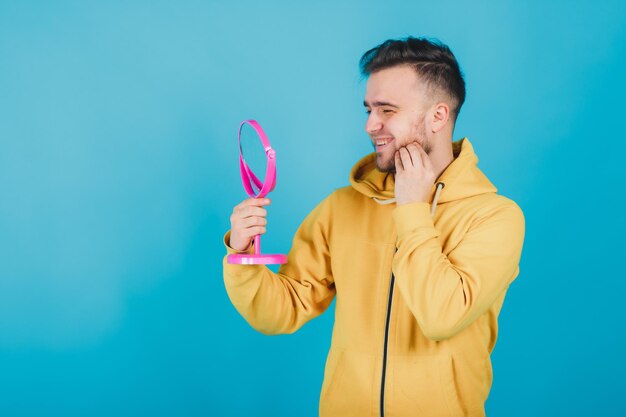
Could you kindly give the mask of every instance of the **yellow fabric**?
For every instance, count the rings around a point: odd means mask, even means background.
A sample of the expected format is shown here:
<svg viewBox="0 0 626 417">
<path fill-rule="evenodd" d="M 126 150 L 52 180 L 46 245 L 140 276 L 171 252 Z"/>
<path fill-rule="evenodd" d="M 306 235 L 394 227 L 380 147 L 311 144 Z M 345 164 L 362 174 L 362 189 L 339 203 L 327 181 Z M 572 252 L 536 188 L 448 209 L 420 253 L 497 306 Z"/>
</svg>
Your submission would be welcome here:
<svg viewBox="0 0 626 417">
<path fill-rule="evenodd" d="M 428 203 L 416 203 L 400 206 L 376 203 L 372 197 L 382 200 L 393 198 L 393 175 L 376 171 L 373 153 L 359 160 L 351 172 L 351 186 L 335 190 L 306 217 L 295 234 L 287 262 L 275 274 L 265 266 L 233 265 L 223 262 L 225 286 L 233 305 L 252 327 L 266 334 L 291 333 L 324 311 L 336 295 L 336 313 L 331 346 L 326 364 L 319 411 L 321 416 L 378 416 L 380 412 L 384 341 L 392 272 L 395 278 L 389 322 L 384 395 L 385 416 L 484 416 L 484 404 L 492 384 L 491 354 L 497 338 L 497 319 L 508 287 L 518 275 L 525 228 L 523 212 L 515 202 L 502 196 L 477 166 L 478 159 L 469 140 L 465 138 L 453 143 L 455 159 L 435 182 L 444 182 L 433 218 Z M 228 246 L 230 231 L 223 236 L 227 254 L 237 253 Z"/>
</svg>

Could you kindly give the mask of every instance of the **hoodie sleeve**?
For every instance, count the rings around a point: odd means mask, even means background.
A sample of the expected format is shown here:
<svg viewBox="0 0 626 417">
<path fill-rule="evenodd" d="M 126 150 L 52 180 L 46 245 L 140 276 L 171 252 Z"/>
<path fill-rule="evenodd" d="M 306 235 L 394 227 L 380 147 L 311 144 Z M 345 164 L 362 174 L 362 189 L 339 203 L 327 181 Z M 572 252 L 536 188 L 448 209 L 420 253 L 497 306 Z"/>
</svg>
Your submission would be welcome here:
<svg viewBox="0 0 626 417">
<path fill-rule="evenodd" d="M 525 229 L 525 221 L 521 209 L 514 203 L 495 208 L 489 214 L 475 220 L 459 244 L 446 256 L 438 239 L 440 232 L 436 229 L 430 216 L 428 203 L 419 202 L 395 207 L 393 214 L 398 233 L 398 249 L 392 265 L 398 289 L 427 337 L 433 340 L 443 340 L 458 334 L 488 310 L 498 297 L 503 294 L 518 274 Z"/>
<path fill-rule="evenodd" d="M 318 316 L 330 305 L 335 294 L 335 288 L 331 270 L 328 242 L 328 232 L 330 225 L 330 197 L 326 197 L 303 221 L 294 236 L 291 249 L 287 256 L 287 263 L 280 266 L 276 274 L 264 265 L 236 265 L 227 263 L 227 255 L 223 259 L 224 283 L 230 299 L 236 309 L 253 328 L 265 334 L 293 333 L 309 320 Z M 223 236 L 227 254 L 240 253 L 230 247 L 230 230 Z M 253 253 L 255 248 L 251 247 L 246 253 Z"/>
</svg>

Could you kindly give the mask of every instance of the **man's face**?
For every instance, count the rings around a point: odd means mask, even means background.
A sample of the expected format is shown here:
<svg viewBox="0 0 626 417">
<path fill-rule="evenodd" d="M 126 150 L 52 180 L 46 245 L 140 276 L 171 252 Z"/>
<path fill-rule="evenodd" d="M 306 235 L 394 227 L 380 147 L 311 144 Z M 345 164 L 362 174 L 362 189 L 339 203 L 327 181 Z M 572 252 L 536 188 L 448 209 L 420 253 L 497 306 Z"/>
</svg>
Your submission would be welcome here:
<svg viewBox="0 0 626 417">
<path fill-rule="evenodd" d="M 432 146 L 428 138 L 425 121 L 426 112 L 430 103 L 425 85 L 419 80 L 416 71 L 408 66 L 397 66 L 376 72 L 370 75 L 367 84 L 364 105 L 369 114 L 365 128 L 371 139 L 377 155 L 376 162 L 378 170 L 385 172 L 395 172 L 395 151 L 413 142 L 418 142 L 424 149 L 427 154 L 431 154 Z"/>
</svg>

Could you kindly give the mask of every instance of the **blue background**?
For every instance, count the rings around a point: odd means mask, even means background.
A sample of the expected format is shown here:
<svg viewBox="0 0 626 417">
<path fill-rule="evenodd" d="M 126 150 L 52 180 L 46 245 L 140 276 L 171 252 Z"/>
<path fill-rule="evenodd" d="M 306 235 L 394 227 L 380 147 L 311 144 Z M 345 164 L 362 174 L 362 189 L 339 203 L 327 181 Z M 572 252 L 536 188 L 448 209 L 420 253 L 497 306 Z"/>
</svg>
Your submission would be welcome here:
<svg viewBox="0 0 626 417">
<path fill-rule="evenodd" d="M 254 332 L 231 306 L 222 283 L 223 238 L 233 206 L 245 198 L 237 168 L 236 132 L 241 119 L 257 118 L 278 152 L 278 183 L 269 212 L 264 248 L 269 252 L 287 252 L 294 232 L 307 213 L 332 190 L 347 184 L 351 165 L 372 149 L 365 134 L 364 81 L 360 81 L 357 64 L 362 53 L 387 39 L 410 35 L 438 37 L 452 48 L 466 76 L 468 95 L 453 138 L 470 137 L 479 156 L 480 166 L 502 193 L 516 201 L 525 211 L 527 228 L 520 275 L 509 292 L 500 317 L 500 336 L 492 358 L 496 377 L 486 409 L 491 416 L 624 416 L 625 361 L 623 237 L 624 233 L 623 113 L 626 90 L 626 7 L 624 1 L 434 2 L 318 2 L 1 1 L 0 17 L 0 416 L 207 416 L 315 416 L 332 325 L 332 309 L 293 335 L 269 337 Z"/>
</svg>

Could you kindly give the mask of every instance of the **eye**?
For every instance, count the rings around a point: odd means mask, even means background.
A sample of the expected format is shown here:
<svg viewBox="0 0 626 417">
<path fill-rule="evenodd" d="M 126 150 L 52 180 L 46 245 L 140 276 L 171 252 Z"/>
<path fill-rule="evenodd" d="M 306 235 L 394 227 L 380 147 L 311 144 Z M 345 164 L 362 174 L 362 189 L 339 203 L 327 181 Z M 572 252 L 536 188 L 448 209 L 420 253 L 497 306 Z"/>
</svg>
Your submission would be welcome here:
<svg viewBox="0 0 626 417">
<path fill-rule="evenodd" d="M 365 113 L 369 115 L 371 112 L 370 110 L 366 110 Z"/>
<path fill-rule="evenodd" d="M 385 109 L 384 111 L 383 109 L 383 113 L 390 113 L 394 111 Z"/>
</svg>

